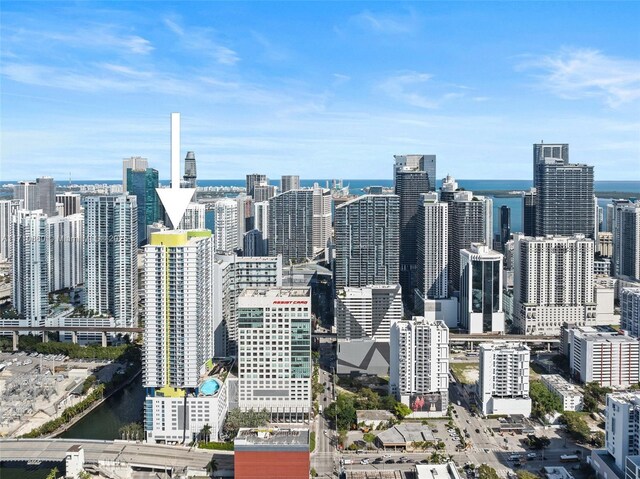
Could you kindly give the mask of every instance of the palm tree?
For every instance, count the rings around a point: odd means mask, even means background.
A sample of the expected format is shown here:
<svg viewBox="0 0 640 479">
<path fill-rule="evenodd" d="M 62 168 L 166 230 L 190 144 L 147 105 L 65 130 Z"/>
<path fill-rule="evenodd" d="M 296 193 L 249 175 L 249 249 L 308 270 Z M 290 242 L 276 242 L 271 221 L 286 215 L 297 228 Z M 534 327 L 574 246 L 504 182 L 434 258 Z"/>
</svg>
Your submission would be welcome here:
<svg viewBox="0 0 640 479">
<path fill-rule="evenodd" d="M 206 468 L 207 473 L 212 477 L 217 470 L 218 466 L 216 460 L 212 458 L 207 465 Z"/>
<path fill-rule="evenodd" d="M 208 443 L 210 438 L 211 430 L 211 426 L 207 424 L 205 424 L 202 428 L 200 432 L 200 435 L 201 439 Z"/>
</svg>

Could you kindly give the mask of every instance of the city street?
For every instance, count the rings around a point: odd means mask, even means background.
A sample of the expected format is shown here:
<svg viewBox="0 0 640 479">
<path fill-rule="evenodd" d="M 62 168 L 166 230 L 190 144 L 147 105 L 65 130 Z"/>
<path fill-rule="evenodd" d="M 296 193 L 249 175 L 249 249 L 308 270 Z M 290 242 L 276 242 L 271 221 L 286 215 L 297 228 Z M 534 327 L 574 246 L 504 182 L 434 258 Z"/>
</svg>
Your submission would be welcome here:
<svg viewBox="0 0 640 479">
<path fill-rule="evenodd" d="M 319 413 L 316 417 L 312 425 L 313 429 L 316 433 L 316 446 L 315 450 L 311 455 L 311 467 L 315 469 L 319 477 L 332 477 L 334 471 L 337 466 L 337 453 L 330 440 L 334 434 L 323 414 Z M 320 358 L 319 381 L 324 387 L 323 393 L 319 395 L 318 400 L 319 406 L 324 410 L 333 400 L 333 389 L 332 376 L 325 368 L 331 364 L 330 358 L 332 353 L 331 341 L 321 341 L 320 346 Z"/>
</svg>

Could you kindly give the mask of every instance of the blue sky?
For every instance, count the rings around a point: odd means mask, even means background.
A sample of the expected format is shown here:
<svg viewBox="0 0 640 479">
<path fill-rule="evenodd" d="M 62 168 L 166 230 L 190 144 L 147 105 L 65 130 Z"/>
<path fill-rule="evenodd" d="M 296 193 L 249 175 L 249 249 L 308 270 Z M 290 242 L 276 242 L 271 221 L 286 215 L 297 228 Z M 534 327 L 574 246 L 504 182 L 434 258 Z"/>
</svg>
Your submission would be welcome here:
<svg viewBox="0 0 640 479">
<path fill-rule="evenodd" d="M 164 179 L 169 177 L 169 112 L 182 113 L 182 151 L 195 150 L 200 178 L 238 178 L 255 171 L 277 178 L 283 174 L 299 174 L 304 178 L 390 178 L 393 153 L 437 153 L 439 178 L 449 173 L 460 178 L 530 179 L 532 142 L 570 142 L 570 160 L 595 165 L 596 180 L 640 180 L 640 3 L 636 2 L 442 2 L 396 3 L 370 2 L 79 2 L 2 2 L 0 86 L 1 112 L 0 180 L 30 179 L 44 174 L 66 179 L 119 179 L 122 157 L 146 156 Z"/>
</svg>

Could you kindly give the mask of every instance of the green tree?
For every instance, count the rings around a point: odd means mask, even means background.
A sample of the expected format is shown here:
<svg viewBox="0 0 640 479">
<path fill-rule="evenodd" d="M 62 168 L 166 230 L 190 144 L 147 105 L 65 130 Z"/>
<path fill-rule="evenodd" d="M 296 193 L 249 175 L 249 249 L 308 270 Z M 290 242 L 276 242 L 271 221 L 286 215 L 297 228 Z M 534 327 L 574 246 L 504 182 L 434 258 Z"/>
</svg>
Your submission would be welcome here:
<svg viewBox="0 0 640 479">
<path fill-rule="evenodd" d="M 376 437 L 374 434 L 370 433 L 366 433 L 364 434 L 363 435 L 363 440 L 368 443 L 372 443 L 374 442 Z"/>
<path fill-rule="evenodd" d="M 206 472 L 211 476 L 213 476 L 216 471 L 217 471 L 218 467 L 216 460 L 212 458 L 207 464 L 206 468 Z"/>
<path fill-rule="evenodd" d="M 331 403 L 325 410 L 325 417 L 329 419 L 337 422 L 337 430 L 351 430 L 352 425 L 356 423 L 356 409 L 354 405 L 354 400 L 353 396 L 345 394 L 339 394 L 336 401 Z"/>
<path fill-rule="evenodd" d="M 596 448 L 600 448 L 604 447 L 605 441 L 605 436 L 604 432 L 600 431 L 597 431 L 593 436 L 591 443 Z"/>
<path fill-rule="evenodd" d="M 540 476 L 525 470 L 517 470 L 516 473 L 518 479 L 540 479 Z"/>
<path fill-rule="evenodd" d="M 369 388 L 363 388 L 359 393 L 355 405 L 356 408 L 360 410 L 365 410 L 380 409 L 380 396 L 375 392 Z"/>
<path fill-rule="evenodd" d="M 500 479 L 495 469 L 485 464 L 482 464 L 478 469 L 479 475 L 479 479 Z"/>
<path fill-rule="evenodd" d="M 199 434 L 200 438 L 205 442 L 209 442 L 211 431 L 212 429 L 210 425 L 206 424 L 205 424 L 202 428 Z"/>
<path fill-rule="evenodd" d="M 567 411 L 560 418 L 561 422 L 565 424 L 568 432 L 575 440 L 585 443 L 589 442 L 591 439 L 591 432 L 589 427 L 585 420 L 581 417 L 579 413 Z"/>
<path fill-rule="evenodd" d="M 269 413 L 265 408 L 261 411 L 252 410 L 242 412 L 239 408 L 235 408 L 228 413 L 224 427 L 224 434 L 231 439 L 235 437 L 241 427 L 247 427 L 254 428 L 266 426 L 271 417 Z"/>
<path fill-rule="evenodd" d="M 407 416 L 412 413 L 412 410 L 406 405 L 400 402 L 397 402 L 394 408 L 394 414 L 401 420 L 405 418 Z"/>
<path fill-rule="evenodd" d="M 49 473 L 46 477 L 46 479 L 57 479 L 59 471 L 57 467 L 54 467 Z"/>
<path fill-rule="evenodd" d="M 552 414 L 555 412 L 562 412 L 563 410 L 562 400 L 556 395 L 550 392 L 541 381 L 530 381 L 530 391 L 529 393 L 532 400 L 532 416 L 542 419 L 547 415 Z"/>
<path fill-rule="evenodd" d="M 586 384 L 584 387 L 583 410 L 587 412 L 594 412 L 598 410 L 599 404 L 605 402 L 607 394 L 612 392 L 611 388 L 600 386 L 599 383 L 594 381 Z"/>
</svg>

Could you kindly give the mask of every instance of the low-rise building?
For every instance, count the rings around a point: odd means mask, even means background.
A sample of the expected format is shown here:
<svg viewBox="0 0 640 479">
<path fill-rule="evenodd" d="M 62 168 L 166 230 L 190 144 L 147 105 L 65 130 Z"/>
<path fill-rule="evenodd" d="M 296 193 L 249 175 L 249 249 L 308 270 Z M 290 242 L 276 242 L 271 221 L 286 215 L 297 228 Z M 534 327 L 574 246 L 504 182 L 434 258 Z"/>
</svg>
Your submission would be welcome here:
<svg viewBox="0 0 640 479">
<path fill-rule="evenodd" d="M 363 425 L 370 428 L 374 429 L 378 427 L 382 424 L 385 424 L 394 419 L 395 417 L 392 413 L 386 410 L 357 410 L 356 415 L 357 425 Z"/>
<path fill-rule="evenodd" d="M 583 406 L 583 395 L 579 392 L 578 388 L 567 381 L 562 376 L 555 374 L 551 374 L 549 375 L 541 375 L 540 377 L 542 382 L 547 388 L 551 392 L 557 396 L 562 400 L 564 411 L 581 411 Z"/>
<path fill-rule="evenodd" d="M 417 479 L 461 479 L 454 462 L 449 462 L 445 464 L 420 464 L 415 466 L 415 472 L 414 477 Z"/>
<path fill-rule="evenodd" d="M 412 447 L 412 444 L 418 442 L 436 442 L 437 440 L 433 435 L 429 427 L 415 422 L 404 422 L 386 430 L 379 434 L 376 438 L 376 444 L 380 447 L 387 449 L 404 449 Z"/>
<path fill-rule="evenodd" d="M 620 302 L 621 310 L 621 328 L 627 332 L 630 336 L 638 338 L 640 337 L 640 288 L 624 288 L 621 292 Z"/>
<path fill-rule="evenodd" d="M 287 429 L 261 429 L 241 428 L 234 442 L 234 478 L 239 479 L 309 479 L 310 455 L 309 451 L 310 441 L 309 431 L 303 428 Z"/>
</svg>

